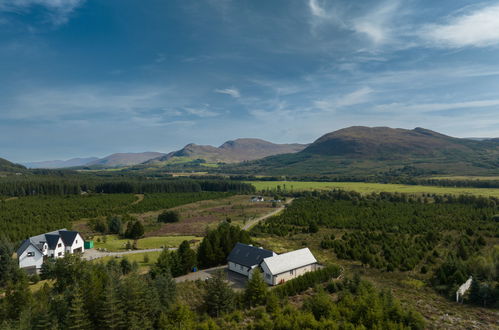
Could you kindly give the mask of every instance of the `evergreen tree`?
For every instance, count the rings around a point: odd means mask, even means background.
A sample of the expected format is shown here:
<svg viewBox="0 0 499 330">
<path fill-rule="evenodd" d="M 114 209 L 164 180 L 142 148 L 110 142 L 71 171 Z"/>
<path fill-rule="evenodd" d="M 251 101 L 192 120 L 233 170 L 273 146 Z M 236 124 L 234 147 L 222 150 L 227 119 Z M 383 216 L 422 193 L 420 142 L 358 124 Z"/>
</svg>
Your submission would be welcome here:
<svg viewBox="0 0 499 330">
<path fill-rule="evenodd" d="M 18 280 L 18 281 L 14 283 L 10 283 L 7 287 L 5 295 L 5 301 L 7 305 L 7 317 L 14 320 L 18 319 L 24 310 L 29 310 L 31 306 L 32 302 L 32 295 L 30 290 L 29 290 L 27 277 L 26 274 L 22 274 Z"/>
<path fill-rule="evenodd" d="M 223 271 L 219 271 L 214 274 L 214 276 L 206 281 L 206 293 L 204 299 L 204 303 L 206 307 L 209 314 L 217 317 L 224 313 L 231 312 L 234 308 L 235 294 L 231 287 L 227 283 L 225 279 L 225 275 Z"/>
<path fill-rule="evenodd" d="M 12 257 L 13 251 L 12 245 L 6 238 L 2 237 L 0 240 L 0 288 L 5 287 L 8 282 L 14 280 L 17 273 L 18 268 L 15 261 Z"/>
<path fill-rule="evenodd" d="M 245 302 L 251 307 L 261 305 L 265 303 L 267 294 L 267 285 L 264 281 L 260 270 L 256 268 L 252 271 L 252 275 L 247 284 L 244 294 Z"/>
<path fill-rule="evenodd" d="M 102 329 L 107 329 L 111 330 L 118 329 L 122 329 L 123 327 L 124 311 L 117 290 L 116 286 L 114 283 L 115 279 L 110 279 L 110 281 L 105 288 L 102 300 L 102 307 L 100 321 L 101 321 Z"/>
<path fill-rule="evenodd" d="M 178 254 L 180 258 L 180 262 L 181 266 L 182 274 L 186 274 L 189 273 L 196 264 L 197 260 L 195 251 L 190 248 L 190 245 L 188 241 L 183 241 L 180 245 L 177 251 Z"/>
<path fill-rule="evenodd" d="M 154 288 L 158 295 L 159 301 L 162 308 L 166 310 L 175 302 L 176 298 L 176 286 L 175 282 L 170 273 L 171 272 L 166 272 L 165 274 L 161 274 L 153 280 L 153 284 Z"/>
<path fill-rule="evenodd" d="M 469 295 L 469 300 L 472 304 L 476 304 L 477 305 L 481 304 L 482 299 L 481 294 L 481 290 L 479 281 L 475 278 L 473 278 L 472 281 L 470 288 Z"/>
<path fill-rule="evenodd" d="M 69 307 L 68 324 L 68 329 L 77 330 L 91 329 L 91 323 L 87 315 L 84 305 L 84 300 L 83 295 L 81 290 L 78 286 L 74 288 L 74 293 Z"/>
</svg>

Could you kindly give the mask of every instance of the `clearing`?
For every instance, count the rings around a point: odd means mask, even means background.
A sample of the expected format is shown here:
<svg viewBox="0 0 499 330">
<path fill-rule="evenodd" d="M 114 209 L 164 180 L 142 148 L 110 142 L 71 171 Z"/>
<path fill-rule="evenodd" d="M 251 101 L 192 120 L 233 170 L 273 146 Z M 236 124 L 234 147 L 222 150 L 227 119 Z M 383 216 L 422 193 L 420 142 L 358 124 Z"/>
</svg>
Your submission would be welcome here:
<svg viewBox="0 0 499 330">
<path fill-rule="evenodd" d="M 202 240 L 202 237 L 190 236 L 163 236 L 161 237 L 151 236 L 143 238 L 137 240 L 137 249 L 158 249 L 166 247 L 167 248 L 177 247 L 185 240 L 189 241 L 193 243 Z M 93 237 L 94 243 L 94 249 L 104 249 L 115 252 L 126 251 L 127 242 L 134 243 L 134 240 L 130 239 L 124 239 L 120 238 L 116 235 L 103 235 Z"/>
<path fill-rule="evenodd" d="M 250 196 L 244 195 L 238 195 L 222 199 L 206 200 L 180 206 L 171 209 L 179 212 L 181 220 L 176 223 L 172 223 L 160 224 L 160 227 L 146 233 L 146 236 L 181 235 L 191 235 L 200 236 L 204 235 L 207 229 L 215 226 L 226 219 L 230 219 L 231 223 L 243 227 L 249 222 L 259 218 L 275 210 L 271 202 L 250 202 Z M 156 211 L 134 215 L 146 224 L 156 223 L 157 216 L 163 211 Z"/>
<path fill-rule="evenodd" d="M 317 190 L 323 190 L 340 189 L 348 191 L 356 191 L 360 193 L 367 194 L 375 192 L 394 192 L 410 194 L 419 194 L 428 193 L 432 194 L 477 195 L 499 197 L 499 189 L 488 188 L 446 187 L 414 185 L 392 184 L 371 183 L 359 182 L 312 182 L 290 181 L 248 181 L 259 191 L 268 190 L 272 192 L 282 191 L 283 192 L 291 192 Z"/>
</svg>

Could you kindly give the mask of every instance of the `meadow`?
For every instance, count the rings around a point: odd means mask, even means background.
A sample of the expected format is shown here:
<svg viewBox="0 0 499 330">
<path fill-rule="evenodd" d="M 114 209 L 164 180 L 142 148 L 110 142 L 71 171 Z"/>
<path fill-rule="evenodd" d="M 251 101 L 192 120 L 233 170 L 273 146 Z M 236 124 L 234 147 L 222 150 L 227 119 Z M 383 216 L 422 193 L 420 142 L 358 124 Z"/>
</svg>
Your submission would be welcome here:
<svg viewBox="0 0 499 330">
<path fill-rule="evenodd" d="M 318 190 L 325 190 L 340 189 L 348 191 L 354 191 L 365 194 L 384 192 L 414 194 L 438 194 L 467 195 L 486 196 L 499 197 L 499 189 L 487 188 L 449 187 L 428 186 L 416 185 L 392 184 L 371 183 L 359 182 L 312 182 L 290 181 L 249 181 L 256 189 L 257 191 L 284 192 L 294 192 Z"/>
<path fill-rule="evenodd" d="M 142 238 L 137 240 L 137 249 L 149 249 L 166 248 L 177 247 L 185 240 L 190 241 L 197 240 L 199 241 L 203 238 L 194 236 L 165 236 L 161 237 L 148 237 Z M 94 236 L 94 248 L 105 249 L 109 251 L 122 251 L 126 250 L 127 241 L 133 244 L 134 240 L 120 238 L 116 235 L 106 235 L 104 240 L 104 236 Z"/>
</svg>

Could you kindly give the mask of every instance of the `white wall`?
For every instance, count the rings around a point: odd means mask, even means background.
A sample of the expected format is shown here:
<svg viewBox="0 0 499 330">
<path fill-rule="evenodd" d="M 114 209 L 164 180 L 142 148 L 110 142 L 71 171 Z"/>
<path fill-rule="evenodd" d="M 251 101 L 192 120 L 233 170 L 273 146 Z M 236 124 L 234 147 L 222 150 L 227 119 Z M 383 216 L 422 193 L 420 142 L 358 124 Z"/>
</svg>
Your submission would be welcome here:
<svg viewBox="0 0 499 330">
<path fill-rule="evenodd" d="M 315 271 L 317 269 L 316 264 L 313 264 L 298 268 L 291 271 L 289 271 L 279 274 L 273 276 L 270 272 L 268 268 L 265 263 L 262 263 L 262 269 L 264 270 L 264 274 L 263 274 L 265 282 L 271 285 L 277 285 L 285 282 L 295 278 L 304 274 L 311 271 Z"/>
<path fill-rule="evenodd" d="M 65 246 L 60 237 L 54 250 L 48 250 L 48 256 L 51 257 L 53 256 L 55 258 L 60 258 L 64 257 L 65 251 Z"/>
<path fill-rule="evenodd" d="M 84 241 L 82 237 L 78 234 L 75 239 L 72 245 L 66 247 L 66 252 L 71 253 L 71 254 L 75 252 L 73 251 L 76 250 L 79 248 L 81 248 L 81 252 L 84 252 Z"/>
<path fill-rule="evenodd" d="M 229 262 L 228 265 L 229 270 L 236 272 L 243 275 L 248 276 L 249 274 L 250 269 L 248 267 L 244 266 L 231 262 Z"/>
<path fill-rule="evenodd" d="M 43 256 L 41 252 L 36 248 L 33 245 L 29 245 L 27 249 L 19 256 L 18 255 L 19 263 L 19 267 L 22 268 L 31 267 L 35 266 L 37 268 L 41 268 L 41 267 L 43 263 Z M 30 257 L 26 256 L 29 252 L 33 252 L 34 256 Z"/>
</svg>

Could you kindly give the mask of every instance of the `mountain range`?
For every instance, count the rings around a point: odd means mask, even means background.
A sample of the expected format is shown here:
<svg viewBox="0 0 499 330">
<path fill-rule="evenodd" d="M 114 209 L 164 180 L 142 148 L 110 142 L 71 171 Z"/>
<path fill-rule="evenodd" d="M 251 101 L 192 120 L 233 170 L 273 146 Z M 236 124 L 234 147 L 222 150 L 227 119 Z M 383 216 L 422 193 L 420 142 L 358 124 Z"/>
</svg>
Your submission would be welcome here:
<svg viewBox="0 0 499 330">
<path fill-rule="evenodd" d="M 369 127 L 355 126 L 342 129 L 323 135 L 310 144 L 277 144 L 257 139 L 239 139 L 228 141 L 218 147 L 207 145 L 188 144 L 180 150 L 166 154 L 151 152 L 114 154 L 104 158 L 91 160 L 87 163 L 75 166 L 98 169 L 135 166 L 139 170 L 194 170 L 201 165 L 209 172 L 242 174 L 291 175 L 335 175 L 364 176 L 388 171 L 409 165 L 421 172 L 434 174 L 473 175 L 499 175 L 499 139 L 456 138 L 422 128 L 416 128 L 411 130 L 385 127 Z M 3 160 L 0 165 L 11 170 L 23 168 Z M 57 163 L 70 166 L 86 160 L 79 159 Z M 53 165 L 57 162 L 45 162 L 44 166 Z"/>
<path fill-rule="evenodd" d="M 424 128 L 416 128 L 412 130 L 383 127 L 370 127 L 354 126 L 329 133 L 322 136 L 300 152 L 293 154 L 279 155 L 229 167 L 224 170 L 233 173 L 261 173 L 277 175 L 368 175 L 400 167 L 409 165 L 430 173 L 472 175 L 499 174 L 499 139 L 489 139 L 481 140 L 450 137 Z"/>
<path fill-rule="evenodd" d="M 183 162 L 191 160 L 201 159 L 210 163 L 235 163 L 259 159 L 269 156 L 283 154 L 299 152 L 304 149 L 307 145 L 301 144 L 276 144 L 260 139 L 242 138 L 225 142 L 220 147 L 215 147 L 208 145 L 203 145 L 189 144 L 180 150 L 172 152 L 157 158 L 148 161 L 143 164 L 148 165 L 155 165 L 157 166 L 177 162 Z"/>
</svg>

